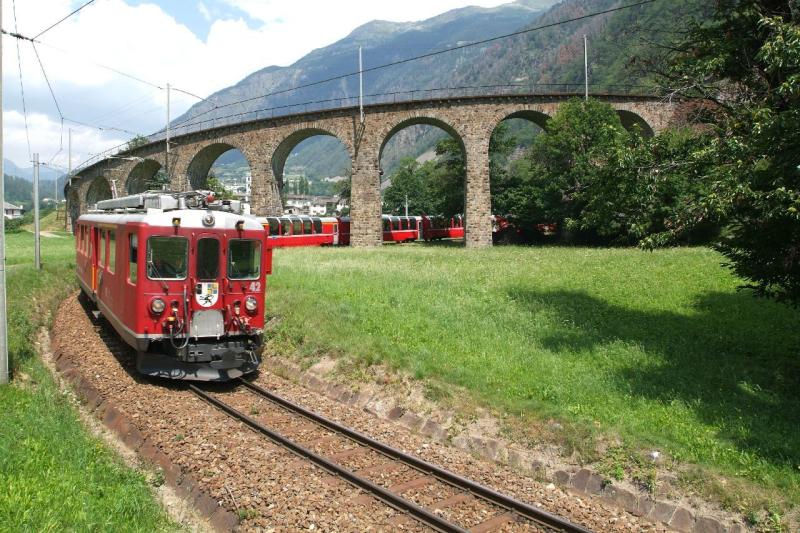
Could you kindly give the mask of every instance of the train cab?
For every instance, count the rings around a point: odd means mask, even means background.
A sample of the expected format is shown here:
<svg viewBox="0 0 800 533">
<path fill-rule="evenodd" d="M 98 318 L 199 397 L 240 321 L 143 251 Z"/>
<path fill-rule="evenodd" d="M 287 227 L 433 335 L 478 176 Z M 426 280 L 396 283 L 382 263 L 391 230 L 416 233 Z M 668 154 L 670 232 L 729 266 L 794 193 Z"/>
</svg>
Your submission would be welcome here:
<svg viewBox="0 0 800 533">
<path fill-rule="evenodd" d="M 79 218 L 76 225 L 76 260 L 78 281 L 82 290 L 125 342 L 137 351 L 137 371 L 152 376 L 196 380 L 226 380 L 256 371 L 260 363 L 267 276 L 271 271 L 272 250 L 266 244 L 264 227 L 238 202 L 215 202 L 211 193 L 194 191 L 189 193 L 148 193 L 99 202 L 93 211 Z"/>
</svg>

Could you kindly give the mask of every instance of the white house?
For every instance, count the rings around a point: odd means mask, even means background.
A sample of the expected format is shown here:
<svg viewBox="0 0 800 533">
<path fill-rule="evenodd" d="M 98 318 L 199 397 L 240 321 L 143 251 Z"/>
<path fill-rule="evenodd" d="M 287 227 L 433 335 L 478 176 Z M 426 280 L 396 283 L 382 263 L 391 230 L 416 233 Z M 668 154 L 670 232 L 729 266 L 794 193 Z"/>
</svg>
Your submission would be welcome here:
<svg viewBox="0 0 800 533">
<path fill-rule="evenodd" d="M 338 197 L 334 196 L 324 196 L 298 195 L 290 194 L 286 196 L 284 214 L 322 216 L 337 210 L 337 205 L 340 201 Z"/>
<path fill-rule="evenodd" d="M 4 219 L 12 219 L 21 218 L 23 215 L 23 211 L 22 207 L 16 206 L 7 202 L 4 202 Z"/>
</svg>

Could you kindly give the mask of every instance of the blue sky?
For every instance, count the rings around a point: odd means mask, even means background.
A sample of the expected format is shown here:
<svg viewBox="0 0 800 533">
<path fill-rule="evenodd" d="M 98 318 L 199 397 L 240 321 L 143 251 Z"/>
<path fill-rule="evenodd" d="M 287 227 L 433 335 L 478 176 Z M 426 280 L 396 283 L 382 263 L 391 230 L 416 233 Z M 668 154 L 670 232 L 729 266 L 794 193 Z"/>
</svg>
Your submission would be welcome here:
<svg viewBox="0 0 800 533">
<path fill-rule="evenodd" d="M 219 19 L 229 19 L 240 18 L 247 22 L 248 26 L 255 30 L 259 27 L 259 22 L 251 18 L 247 12 L 224 2 L 213 0 L 198 1 L 186 0 L 130 0 L 126 3 L 134 6 L 144 4 L 157 4 L 161 9 L 186 26 L 195 34 L 203 39 L 207 37 L 213 21 Z"/>
</svg>

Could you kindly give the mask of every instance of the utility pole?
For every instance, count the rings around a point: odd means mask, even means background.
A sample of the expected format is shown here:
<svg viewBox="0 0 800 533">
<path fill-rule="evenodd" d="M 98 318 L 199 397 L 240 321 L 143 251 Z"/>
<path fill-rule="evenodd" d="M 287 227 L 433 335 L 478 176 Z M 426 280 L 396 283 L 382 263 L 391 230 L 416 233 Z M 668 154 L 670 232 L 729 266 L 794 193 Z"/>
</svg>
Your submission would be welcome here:
<svg viewBox="0 0 800 533">
<path fill-rule="evenodd" d="M 405 216 L 408 217 L 409 215 L 409 207 L 408 200 L 408 196 L 406 193 L 405 198 Z"/>
<path fill-rule="evenodd" d="M 589 101 L 588 100 L 589 96 L 589 89 L 588 66 L 588 48 L 587 37 L 584 33 L 583 37 L 584 45 L 584 56 L 585 78 L 585 100 Z"/>
<path fill-rule="evenodd" d="M 40 271 L 41 267 L 40 240 L 40 230 L 39 207 L 39 174 L 40 170 L 39 157 L 39 153 L 34 153 L 33 156 L 34 169 L 33 178 L 33 192 L 34 214 L 34 249 L 35 269 Z"/>
<path fill-rule="evenodd" d="M 360 121 L 363 126 L 365 119 L 363 105 L 363 69 L 362 52 L 362 48 L 363 47 L 359 46 L 359 99 Z"/>
<path fill-rule="evenodd" d="M 2 225 L 0 223 L 0 384 L 7 384 L 9 380 L 8 351 L 7 342 L 6 295 L 5 262 L 5 209 L 3 209 Z M 2 152 L 3 148 L 2 135 L 3 130 L 2 125 L 2 106 L 0 106 L 0 204 L 5 204 L 4 174 Z M 0 103 L 2 100 L 2 39 L 0 39 Z M 2 4 L 0 1 L 0 27 L 2 27 Z"/>
<path fill-rule="evenodd" d="M 166 142 L 165 165 L 165 174 L 167 179 L 171 182 L 170 171 L 170 85 L 168 82 L 166 85 L 166 94 L 167 98 L 166 113 L 167 122 L 166 123 Z"/>
</svg>

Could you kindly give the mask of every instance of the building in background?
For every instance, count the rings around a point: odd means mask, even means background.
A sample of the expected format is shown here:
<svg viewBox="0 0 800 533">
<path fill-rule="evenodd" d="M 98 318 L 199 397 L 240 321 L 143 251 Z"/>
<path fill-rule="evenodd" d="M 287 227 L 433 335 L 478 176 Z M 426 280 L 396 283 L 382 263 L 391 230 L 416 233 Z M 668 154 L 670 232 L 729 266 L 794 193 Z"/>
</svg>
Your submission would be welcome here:
<svg viewBox="0 0 800 533">
<path fill-rule="evenodd" d="M 16 206 L 7 202 L 4 202 L 4 219 L 15 219 L 23 217 L 23 211 L 22 207 Z"/>
<path fill-rule="evenodd" d="M 340 213 L 339 206 L 342 200 L 337 196 L 318 196 L 294 194 L 289 194 L 285 196 L 284 209 L 284 214 L 290 215 L 305 215 L 318 216 L 331 215 Z"/>
</svg>

